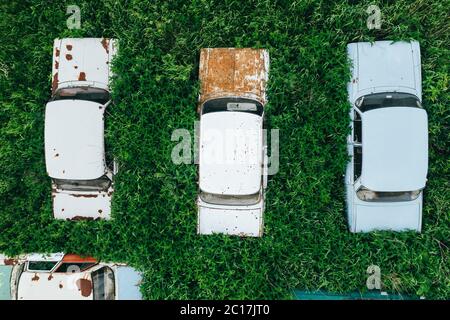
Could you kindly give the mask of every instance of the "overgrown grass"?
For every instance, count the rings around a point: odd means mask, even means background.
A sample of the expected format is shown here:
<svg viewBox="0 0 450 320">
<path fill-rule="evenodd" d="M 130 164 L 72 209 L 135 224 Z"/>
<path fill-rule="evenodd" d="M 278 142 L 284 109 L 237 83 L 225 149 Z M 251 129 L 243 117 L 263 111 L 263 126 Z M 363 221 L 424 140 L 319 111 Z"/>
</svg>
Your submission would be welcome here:
<svg viewBox="0 0 450 320">
<path fill-rule="evenodd" d="M 12 1 L 0 3 L 0 251 L 8 253 L 65 251 L 92 255 L 105 260 L 125 261 L 144 272 L 143 294 L 150 299 L 221 298 L 290 298 L 292 288 L 338 291 L 366 290 L 366 268 L 373 263 L 381 267 L 384 290 L 422 295 L 431 298 L 450 298 L 449 225 L 448 105 L 449 49 L 448 2 L 437 0 L 395 1 L 328 1 L 324 0 L 270 1 L 122 1 L 76 1 L 81 8 L 82 30 L 69 30 L 66 26 L 66 6 L 74 1 Z M 345 49 L 348 42 L 380 39 L 416 39 L 421 43 L 424 105 L 429 115 L 430 153 L 429 180 L 425 193 L 423 233 L 393 233 L 351 234 L 346 230 L 343 176 L 346 160 L 345 139 L 348 132 L 348 109 L 346 86 L 349 75 Z M 198 64 L 200 47 L 267 47 L 271 58 L 267 114 L 270 127 L 280 129 L 280 172 L 269 181 L 264 238 L 258 239 L 196 235 L 196 212 L 197 174 L 195 165 L 175 165 L 170 161 L 172 131 L 177 128 L 193 129 L 198 88 Z M 107 137 L 120 164 L 120 172 L 116 178 L 112 222 L 65 222 L 53 220 L 51 211 L 50 180 L 46 175 L 43 146 L 44 106 L 50 97 L 53 38 L 70 36 L 113 37 L 120 39 L 120 53 L 113 64 L 116 76 L 112 87 L 116 104 L 110 109 Z M 365 9 L 373 2 L 382 9 L 382 30 L 367 30 Z"/>
</svg>

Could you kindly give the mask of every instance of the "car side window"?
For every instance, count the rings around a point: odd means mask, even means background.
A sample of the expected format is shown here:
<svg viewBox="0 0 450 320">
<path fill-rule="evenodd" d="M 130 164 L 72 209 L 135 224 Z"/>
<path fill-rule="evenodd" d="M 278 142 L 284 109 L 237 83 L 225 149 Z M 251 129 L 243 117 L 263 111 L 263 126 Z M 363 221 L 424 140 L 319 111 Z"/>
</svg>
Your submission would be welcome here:
<svg viewBox="0 0 450 320">
<path fill-rule="evenodd" d="M 58 262 L 50 261 L 29 261 L 28 264 L 27 269 L 30 271 L 49 271 L 53 269 L 53 268 L 57 263 Z"/>
<path fill-rule="evenodd" d="M 362 143 L 362 120 L 360 114 L 356 111 L 354 111 L 353 130 L 353 142 L 358 143 Z"/>
<path fill-rule="evenodd" d="M 362 147 L 360 146 L 354 146 L 353 149 L 353 163 L 354 181 L 355 181 L 360 177 L 362 168 Z"/>
<path fill-rule="evenodd" d="M 66 263 L 62 263 L 55 271 L 57 273 L 78 272 L 83 271 L 95 265 L 95 263 L 80 263 L 68 262 L 64 262 Z"/>
</svg>

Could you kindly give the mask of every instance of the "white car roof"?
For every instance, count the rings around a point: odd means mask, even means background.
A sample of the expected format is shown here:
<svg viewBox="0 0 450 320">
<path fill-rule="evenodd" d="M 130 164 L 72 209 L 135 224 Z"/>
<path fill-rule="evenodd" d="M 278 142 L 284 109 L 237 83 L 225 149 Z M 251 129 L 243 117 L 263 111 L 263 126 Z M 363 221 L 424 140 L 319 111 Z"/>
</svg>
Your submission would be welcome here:
<svg viewBox="0 0 450 320">
<path fill-rule="evenodd" d="M 383 87 L 404 87 L 414 89 L 416 88 L 414 69 L 415 64 L 412 47 L 412 43 L 406 42 L 378 41 L 372 44 L 368 42 L 361 42 L 357 43 L 357 54 L 358 74 L 356 75 L 358 88 L 358 91 L 374 88 Z M 415 52 L 415 54 L 420 54 L 420 52 Z"/>
<path fill-rule="evenodd" d="M 103 106 L 97 103 L 81 100 L 60 100 L 49 102 L 46 107 L 45 122 L 45 150 L 47 171 L 50 177 L 62 179 L 77 179 L 81 180 L 94 179 L 101 177 L 105 173 L 104 146 L 104 133 Z"/>
<path fill-rule="evenodd" d="M 74 85 L 73 82 L 78 82 L 81 86 L 84 82 L 104 89 L 108 88 L 110 75 L 110 63 L 115 53 L 115 43 L 113 39 L 95 38 L 64 38 L 64 39 L 54 39 L 53 68 L 54 86 L 60 88 Z"/>
<path fill-rule="evenodd" d="M 428 166 L 428 128 L 426 111 L 420 108 L 408 107 L 387 107 L 368 111 L 362 113 L 362 146 L 363 154 L 361 180 L 362 185 L 374 191 L 410 191 L 422 189 L 425 185 Z"/>
<path fill-rule="evenodd" d="M 90 273 L 75 273 L 71 274 L 63 273 L 26 272 L 25 272 L 23 272 L 20 277 L 17 293 L 18 300 L 93 300 L 92 283 Z M 82 285 L 84 286 L 82 291 L 78 287 Z"/>
<path fill-rule="evenodd" d="M 208 193 L 228 195 L 248 195 L 257 193 L 261 188 L 262 162 L 262 117 L 251 113 L 241 112 L 223 111 L 225 112 L 213 112 L 202 115 L 200 127 L 200 152 L 199 163 L 200 189 Z"/>
</svg>

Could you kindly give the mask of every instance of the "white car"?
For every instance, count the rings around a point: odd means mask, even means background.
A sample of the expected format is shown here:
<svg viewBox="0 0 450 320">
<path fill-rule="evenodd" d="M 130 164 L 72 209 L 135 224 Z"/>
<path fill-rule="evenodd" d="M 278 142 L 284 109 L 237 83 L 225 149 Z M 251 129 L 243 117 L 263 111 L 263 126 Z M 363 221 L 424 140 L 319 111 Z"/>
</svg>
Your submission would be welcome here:
<svg viewBox="0 0 450 320">
<path fill-rule="evenodd" d="M 351 232 L 368 232 L 376 230 L 388 230 L 397 231 L 410 230 L 421 231 L 422 222 L 423 190 L 427 182 L 428 159 L 428 126 L 427 113 L 422 107 L 421 70 L 420 49 L 418 41 L 405 42 L 378 41 L 372 44 L 366 42 L 352 43 L 347 46 L 348 54 L 353 64 L 351 80 L 348 85 L 348 92 L 351 105 L 351 133 L 348 138 L 348 152 L 351 158 L 347 167 L 345 180 L 348 224 Z"/>
<path fill-rule="evenodd" d="M 109 219 L 111 210 L 111 198 L 113 191 L 112 179 L 115 172 L 114 161 L 107 158 L 104 142 L 104 113 L 111 101 L 109 83 L 111 75 L 110 63 L 116 51 L 114 40 L 95 38 L 66 38 L 54 40 L 52 100 L 46 105 L 45 120 L 45 155 L 47 172 L 52 180 L 52 192 L 54 217 L 58 219 Z"/>
<path fill-rule="evenodd" d="M 269 61 L 268 52 L 261 49 L 210 48 L 201 50 L 200 63 L 200 78 L 202 86 L 199 102 L 200 121 L 199 154 L 199 194 L 197 202 L 198 206 L 198 234 L 221 233 L 231 235 L 259 237 L 263 232 L 264 192 L 267 185 L 267 148 L 263 132 L 264 105 L 266 101 L 265 92 Z"/>
<path fill-rule="evenodd" d="M 42 254 L 30 254 L 11 259 L 0 254 L 0 300 L 141 300 L 142 296 L 139 287 L 142 279 L 141 274 L 134 269 L 124 264 L 112 263 L 101 263 L 90 257 L 83 257 L 73 254 L 54 253 L 46 255 Z"/>
</svg>

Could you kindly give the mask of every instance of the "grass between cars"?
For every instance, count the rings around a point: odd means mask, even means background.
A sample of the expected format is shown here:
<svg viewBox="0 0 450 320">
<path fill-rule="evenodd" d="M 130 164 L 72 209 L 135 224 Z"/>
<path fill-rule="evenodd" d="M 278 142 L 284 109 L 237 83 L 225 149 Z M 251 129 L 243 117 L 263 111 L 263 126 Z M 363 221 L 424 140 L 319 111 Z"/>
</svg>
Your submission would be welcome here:
<svg viewBox="0 0 450 320">
<path fill-rule="evenodd" d="M 66 7 L 74 1 L 20 1 L 1 2 L 0 11 L 0 251 L 11 255 L 27 252 L 73 252 L 94 256 L 102 260 L 126 262 L 144 272 L 142 291 L 147 299 L 203 299 L 208 298 L 289 299 L 294 288 L 340 292 L 366 289 L 366 270 L 371 264 L 380 266 L 384 290 L 444 299 L 450 298 L 449 225 L 448 105 L 449 51 L 449 5 L 444 1 L 270 1 L 258 0 L 245 2 L 235 1 L 76 1 L 81 10 L 81 30 L 66 28 Z M 347 158 L 345 145 L 349 122 L 346 84 L 349 78 L 346 44 L 351 41 L 415 39 L 421 43 L 423 82 L 423 104 L 429 115 L 429 178 L 424 197 L 423 232 L 351 234 L 346 229 L 343 175 Z M 257 239 L 220 236 L 197 236 L 196 228 L 197 169 L 195 165 L 176 165 L 171 162 L 173 129 L 186 128 L 193 133 L 198 89 L 198 70 L 199 50 L 204 47 L 266 47 L 270 53 L 269 103 L 266 109 L 269 128 L 280 128 L 280 171 L 269 180 L 266 204 L 264 237 Z M 51 94 L 52 39 L 59 37 L 103 37 L 119 38 L 119 54 L 114 62 L 113 94 L 115 103 L 108 111 L 106 139 L 121 168 L 115 180 L 112 221 L 55 221 L 52 216 L 50 180 L 46 175 L 44 153 L 44 108 Z M 366 7 L 376 3 L 382 11 L 381 30 L 368 30 Z"/>
</svg>

